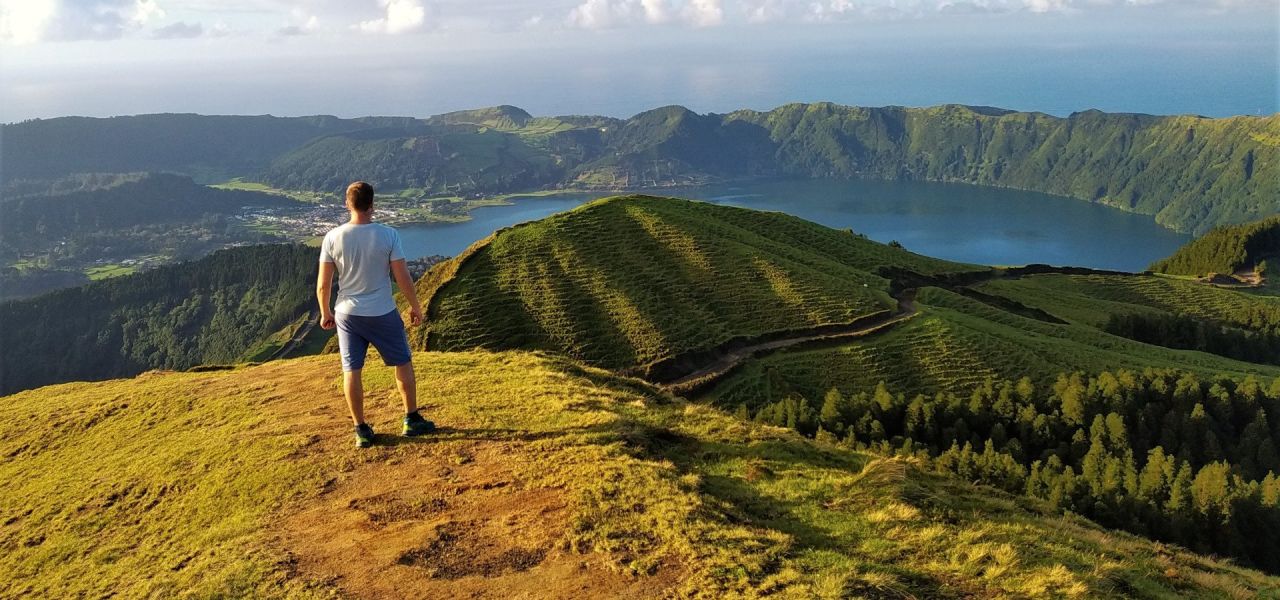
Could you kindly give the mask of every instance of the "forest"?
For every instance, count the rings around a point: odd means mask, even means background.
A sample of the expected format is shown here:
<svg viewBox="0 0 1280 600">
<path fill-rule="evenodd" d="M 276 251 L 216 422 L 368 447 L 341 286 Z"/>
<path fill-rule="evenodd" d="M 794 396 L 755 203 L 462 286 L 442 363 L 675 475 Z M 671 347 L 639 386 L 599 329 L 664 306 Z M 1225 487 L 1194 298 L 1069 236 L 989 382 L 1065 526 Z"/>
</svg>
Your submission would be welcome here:
<svg viewBox="0 0 1280 600">
<path fill-rule="evenodd" d="M 1150 271 L 1175 275 L 1202 276 L 1210 273 L 1231 274 L 1243 269 L 1266 270 L 1259 267 L 1271 256 L 1280 264 L 1280 214 L 1265 219 L 1235 226 L 1217 227 L 1182 247 L 1172 255 L 1155 263 L 1150 267 Z"/>
<path fill-rule="evenodd" d="M 1099 523 L 1182 545 L 1198 552 L 1229 556 L 1275 574 L 1280 569 L 1280 381 L 1205 379 L 1191 373 L 1169 369 L 1149 369 L 1142 372 L 1061 373 L 1051 387 L 1038 387 L 1029 380 L 989 380 L 969 393 L 943 392 L 909 397 L 880 385 L 874 391 L 846 392 L 833 387 L 819 400 L 795 395 L 756 407 L 738 405 L 737 416 L 780 426 L 851 447 L 921 457 L 936 469 L 1013 493 L 1044 499 L 1057 509 L 1085 515 Z"/>
<path fill-rule="evenodd" d="M 260 340 L 294 321 L 312 305 L 317 263 L 315 250 L 301 245 L 264 245 L 224 249 L 197 261 L 160 267 L 146 272 L 108 279 L 54 292 L 32 299 L 0 303 L 0 327 L 9 342 L 0 347 L 0 395 L 57 382 L 128 377 L 150 369 L 185 369 L 202 364 L 234 362 Z"/>
</svg>

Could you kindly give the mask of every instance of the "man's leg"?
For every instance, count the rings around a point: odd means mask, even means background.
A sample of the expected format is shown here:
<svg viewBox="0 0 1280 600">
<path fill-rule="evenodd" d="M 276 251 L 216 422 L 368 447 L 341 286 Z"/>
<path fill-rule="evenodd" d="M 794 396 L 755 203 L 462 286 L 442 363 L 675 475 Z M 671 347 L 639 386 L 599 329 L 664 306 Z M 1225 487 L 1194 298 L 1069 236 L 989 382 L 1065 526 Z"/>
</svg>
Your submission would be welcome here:
<svg viewBox="0 0 1280 600">
<path fill-rule="evenodd" d="M 398 390 L 404 403 L 406 414 L 417 412 L 416 391 L 416 375 L 411 362 L 395 366 L 395 377 Z"/>
<path fill-rule="evenodd" d="M 365 423 L 363 408 L 363 402 L 364 398 L 361 369 L 344 370 L 344 391 L 350 414 L 354 424 L 358 426 Z"/>
</svg>

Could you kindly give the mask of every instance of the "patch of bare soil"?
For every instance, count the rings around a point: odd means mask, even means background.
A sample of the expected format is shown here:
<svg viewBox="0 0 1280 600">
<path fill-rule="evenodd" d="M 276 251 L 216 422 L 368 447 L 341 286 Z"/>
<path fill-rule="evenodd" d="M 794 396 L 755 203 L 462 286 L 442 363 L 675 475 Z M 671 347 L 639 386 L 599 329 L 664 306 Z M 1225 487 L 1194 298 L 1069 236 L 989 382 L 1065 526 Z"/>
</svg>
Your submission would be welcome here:
<svg viewBox="0 0 1280 600">
<path fill-rule="evenodd" d="M 335 585 L 346 596 L 362 599 L 407 598 L 651 598 L 667 596 L 678 581 L 670 568 L 651 576 L 634 576 L 612 567 L 610 557 L 600 554 L 578 554 L 560 547 L 571 514 L 564 489 L 524 487 L 505 465 L 530 443 L 503 435 L 488 440 L 482 430 L 467 431 L 465 423 L 452 424 L 437 435 L 411 440 L 379 433 L 379 446 L 363 450 L 354 448 L 341 394 L 332 383 L 300 380 L 288 395 L 312 398 L 308 403 L 283 399 L 269 404 L 271 410 L 292 427 L 312 433 L 312 443 L 290 460 L 306 461 L 306 454 L 321 452 L 351 457 L 344 472 L 336 472 L 315 495 L 286 507 L 274 527 L 276 545 L 287 554 L 294 576 Z M 385 413 L 398 403 L 396 397 L 377 395 L 365 399 L 370 414 Z"/>
</svg>

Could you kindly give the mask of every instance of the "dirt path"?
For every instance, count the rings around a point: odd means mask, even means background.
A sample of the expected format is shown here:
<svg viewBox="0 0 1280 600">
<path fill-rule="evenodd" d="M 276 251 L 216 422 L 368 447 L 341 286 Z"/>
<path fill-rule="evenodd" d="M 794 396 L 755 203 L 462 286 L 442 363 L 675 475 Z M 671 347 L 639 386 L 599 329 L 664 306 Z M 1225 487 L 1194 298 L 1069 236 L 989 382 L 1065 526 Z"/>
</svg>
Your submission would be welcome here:
<svg viewBox="0 0 1280 600">
<path fill-rule="evenodd" d="M 288 504 L 270 527 L 274 534 L 270 544 L 284 553 L 292 577 L 335 585 L 342 597 L 358 599 L 443 598 L 613 598 L 632 599 L 660 597 L 679 581 L 675 573 L 650 577 L 633 577 L 610 565 L 613 558 L 603 553 L 579 553 L 557 546 L 571 526 L 570 499 L 563 488 L 530 486 L 514 475 L 511 463 L 537 455 L 539 440 L 492 432 L 466 415 L 426 401 L 421 405 L 429 414 L 441 415 L 450 426 L 431 436 L 414 439 L 391 435 L 399 420 L 374 419 L 380 445 L 369 450 L 355 450 L 337 378 L 316 378 L 314 364 L 306 361 L 279 361 L 262 366 L 267 384 L 254 392 L 271 400 L 263 405 L 273 418 L 309 440 L 286 460 L 297 462 L 299 468 L 316 468 L 315 457 L 338 457 L 324 466 L 332 473 L 318 490 Z M 391 387 L 373 387 L 365 400 L 373 415 L 395 414 L 398 397 Z"/>
<path fill-rule="evenodd" d="M 916 315 L 915 295 L 916 289 L 903 290 L 897 297 L 898 309 L 881 320 L 854 324 L 843 330 L 824 327 L 821 333 L 800 334 L 779 339 L 760 342 L 725 352 L 708 364 L 684 376 L 661 384 L 667 390 L 678 395 L 691 395 L 706 389 L 745 362 L 763 356 L 780 349 L 807 343 L 822 341 L 832 341 L 864 337 L 888 330 Z"/>
</svg>

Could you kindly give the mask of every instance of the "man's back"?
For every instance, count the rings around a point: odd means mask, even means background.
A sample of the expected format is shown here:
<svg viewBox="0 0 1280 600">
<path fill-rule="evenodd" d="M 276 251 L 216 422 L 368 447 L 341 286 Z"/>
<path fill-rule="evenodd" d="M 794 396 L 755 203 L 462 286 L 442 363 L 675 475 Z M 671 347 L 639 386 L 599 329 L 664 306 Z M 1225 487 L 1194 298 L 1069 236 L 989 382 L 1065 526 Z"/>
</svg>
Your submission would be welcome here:
<svg viewBox="0 0 1280 600">
<path fill-rule="evenodd" d="M 335 262 L 339 288 L 335 312 L 360 316 L 380 316 L 396 309 L 392 294 L 390 274 L 390 261 L 404 259 L 404 254 L 398 233 L 394 228 L 375 223 L 360 224 L 348 223 L 327 232 L 321 250 L 321 262 Z"/>
</svg>

